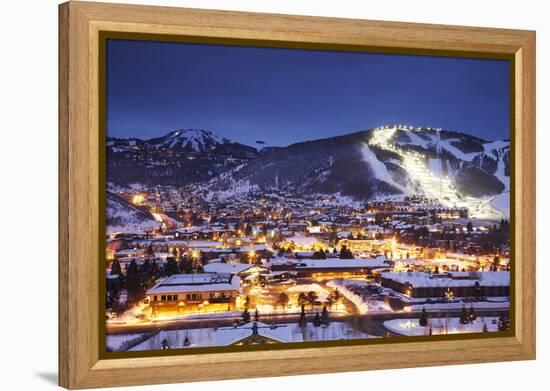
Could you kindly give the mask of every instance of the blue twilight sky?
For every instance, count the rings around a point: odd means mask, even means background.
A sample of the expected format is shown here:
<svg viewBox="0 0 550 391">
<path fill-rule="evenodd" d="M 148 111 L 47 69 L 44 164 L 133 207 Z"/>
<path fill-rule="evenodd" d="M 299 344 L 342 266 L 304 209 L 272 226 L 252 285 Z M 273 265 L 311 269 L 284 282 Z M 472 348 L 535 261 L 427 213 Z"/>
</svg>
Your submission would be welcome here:
<svg viewBox="0 0 550 391">
<path fill-rule="evenodd" d="M 339 135 L 388 124 L 398 123 L 429 127 L 440 127 L 472 134 L 488 140 L 509 139 L 509 62 L 504 60 L 463 59 L 438 57 L 232 46 L 121 40 L 109 40 L 107 47 L 107 132 L 109 136 L 151 138 L 182 128 L 207 129 L 232 140 L 252 145 L 259 139 L 273 145 L 285 145 L 295 142 Z"/>
</svg>

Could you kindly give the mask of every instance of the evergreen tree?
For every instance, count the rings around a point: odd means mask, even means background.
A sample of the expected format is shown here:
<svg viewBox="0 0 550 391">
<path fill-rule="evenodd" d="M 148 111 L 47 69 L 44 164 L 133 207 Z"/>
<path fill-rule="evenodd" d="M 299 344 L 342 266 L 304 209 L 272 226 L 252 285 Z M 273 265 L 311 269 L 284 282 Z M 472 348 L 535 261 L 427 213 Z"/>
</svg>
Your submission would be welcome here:
<svg viewBox="0 0 550 391">
<path fill-rule="evenodd" d="M 303 303 L 301 306 L 301 311 L 300 315 L 299 324 L 301 327 L 306 327 L 307 323 L 307 321 L 305 311 L 305 306 Z"/>
<path fill-rule="evenodd" d="M 122 272 L 121 267 L 119 261 L 115 259 L 112 263 L 111 266 L 111 274 L 122 275 Z"/>
<path fill-rule="evenodd" d="M 326 299 L 324 304 L 330 308 L 332 308 L 333 304 L 334 304 L 334 300 L 332 295 L 328 295 Z"/>
<path fill-rule="evenodd" d="M 242 312 L 241 317 L 244 323 L 248 323 L 250 320 L 250 315 L 247 308 L 244 308 L 246 309 Z"/>
<path fill-rule="evenodd" d="M 133 259 L 129 265 L 127 271 L 126 278 L 125 282 L 128 295 L 128 301 L 130 305 L 135 303 L 139 301 L 144 298 L 145 294 L 145 290 L 142 284 L 137 264 Z"/>
<path fill-rule="evenodd" d="M 313 321 L 313 325 L 314 327 L 318 327 L 321 326 L 321 320 L 318 312 L 317 312 L 314 317 Z"/>
<path fill-rule="evenodd" d="M 318 250 L 314 252 L 312 256 L 312 259 L 326 259 L 326 255 L 324 251 L 322 250 Z"/>
<path fill-rule="evenodd" d="M 189 274 L 193 273 L 193 263 L 188 257 L 184 257 L 178 264 L 179 273 L 184 274 Z"/>
<path fill-rule="evenodd" d="M 150 278 L 151 268 L 151 264 L 149 260 L 150 259 L 146 259 L 138 268 L 143 281 L 145 281 L 149 276 Z"/>
<path fill-rule="evenodd" d="M 148 289 L 154 285 L 155 279 L 155 278 L 152 271 L 152 265 L 149 259 L 146 259 L 139 267 L 139 272 L 142 284 L 144 288 Z"/>
<path fill-rule="evenodd" d="M 151 266 L 151 274 L 154 279 L 158 279 L 156 278 L 160 277 L 160 269 L 157 261 L 156 259 L 152 261 Z"/>
<path fill-rule="evenodd" d="M 174 257 L 168 257 L 166 262 L 163 268 L 163 275 L 166 276 L 170 276 L 174 274 L 178 274 L 178 265 Z"/>
<path fill-rule="evenodd" d="M 419 320 L 419 325 L 423 327 L 427 326 L 428 322 L 428 316 L 426 311 L 424 307 L 423 307 Z"/>
<path fill-rule="evenodd" d="M 308 301 L 306 294 L 304 292 L 300 292 L 299 296 L 298 297 L 298 304 L 303 307 Z"/>
<path fill-rule="evenodd" d="M 468 313 L 465 306 L 463 306 L 461 311 L 460 318 L 460 323 L 463 324 L 468 324 L 469 322 L 469 318 Z"/>
<path fill-rule="evenodd" d="M 284 309 L 288 305 L 289 299 L 288 295 L 284 292 L 283 292 L 278 296 L 277 303 L 280 304 Z"/>
<path fill-rule="evenodd" d="M 315 304 L 318 299 L 318 296 L 316 292 L 312 291 L 309 291 L 307 295 L 307 301 L 311 306 L 312 310 Z"/>
<path fill-rule="evenodd" d="M 346 246 L 342 246 L 340 251 L 339 258 L 342 259 L 352 259 L 353 257 L 351 250 L 349 250 Z"/>
<path fill-rule="evenodd" d="M 328 326 L 330 322 L 329 315 L 329 313 L 326 306 L 324 306 L 322 311 L 321 320 L 322 324 L 326 326 Z"/>
</svg>

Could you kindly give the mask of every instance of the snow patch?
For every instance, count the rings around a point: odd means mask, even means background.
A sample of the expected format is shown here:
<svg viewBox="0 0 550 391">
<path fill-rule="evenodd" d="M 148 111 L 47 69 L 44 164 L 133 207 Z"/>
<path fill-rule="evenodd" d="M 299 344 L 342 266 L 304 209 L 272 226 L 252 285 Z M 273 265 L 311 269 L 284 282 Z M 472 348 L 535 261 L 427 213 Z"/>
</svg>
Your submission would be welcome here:
<svg viewBox="0 0 550 391">
<path fill-rule="evenodd" d="M 407 189 L 393 180 L 385 164 L 378 160 L 375 154 L 372 152 L 367 143 L 363 143 L 361 149 L 363 159 L 371 168 L 374 174 L 375 178 L 388 184 L 400 190 L 405 193 L 409 193 Z"/>
</svg>

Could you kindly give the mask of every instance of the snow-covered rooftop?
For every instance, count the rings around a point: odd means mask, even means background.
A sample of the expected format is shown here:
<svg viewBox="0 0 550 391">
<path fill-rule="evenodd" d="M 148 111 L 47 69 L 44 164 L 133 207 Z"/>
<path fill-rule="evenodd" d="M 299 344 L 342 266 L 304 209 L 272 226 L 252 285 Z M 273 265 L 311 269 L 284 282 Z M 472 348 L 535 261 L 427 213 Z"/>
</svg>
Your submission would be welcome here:
<svg viewBox="0 0 550 391">
<path fill-rule="evenodd" d="M 231 264 L 219 262 L 210 262 L 204 266 L 204 271 L 207 273 L 218 273 L 237 274 L 247 270 L 256 265 L 248 264 Z"/>
<path fill-rule="evenodd" d="M 239 290 L 240 284 L 240 278 L 237 276 L 225 273 L 202 273 L 198 274 L 175 274 L 161 281 L 149 290 L 148 289 L 147 294 L 150 294 L 172 292 L 187 292 L 210 291 Z"/>
<path fill-rule="evenodd" d="M 337 258 L 327 259 L 301 259 L 293 261 L 296 265 L 296 269 L 303 268 L 350 268 L 363 267 L 367 268 L 378 267 L 384 267 L 388 266 L 385 261 L 385 257 L 378 257 L 380 258 L 366 259 L 361 259 L 357 258 L 353 259 L 341 259 Z"/>
<path fill-rule="evenodd" d="M 229 345 L 239 341 L 252 335 L 253 334 L 254 322 L 249 322 L 249 323 L 236 327 L 224 327 L 218 328 L 214 337 L 214 345 L 223 346 Z M 272 339 L 281 342 L 302 342 L 302 338 L 299 334 L 293 333 L 292 327 L 289 325 L 277 325 L 273 326 L 260 322 L 255 322 L 256 324 L 258 335 Z"/>
<path fill-rule="evenodd" d="M 477 281 L 482 286 L 510 286 L 510 273 L 507 271 L 488 271 L 486 272 L 447 273 L 446 275 L 438 275 L 422 272 L 392 272 L 382 273 L 381 277 L 395 281 L 403 284 L 408 283 L 415 287 L 462 287 L 473 286 Z"/>
</svg>

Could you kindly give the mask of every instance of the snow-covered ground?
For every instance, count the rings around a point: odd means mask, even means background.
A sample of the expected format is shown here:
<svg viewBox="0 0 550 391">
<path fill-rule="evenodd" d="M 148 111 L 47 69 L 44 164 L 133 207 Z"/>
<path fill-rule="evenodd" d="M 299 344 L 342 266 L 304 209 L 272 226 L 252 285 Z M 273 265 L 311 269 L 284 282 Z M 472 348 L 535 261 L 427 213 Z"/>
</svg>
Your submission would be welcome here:
<svg viewBox="0 0 550 391">
<path fill-rule="evenodd" d="M 141 335 L 142 334 L 118 334 L 114 335 L 107 335 L 106 342 L 107 348 L 113 351 L 119 350 L 123 344 L 132 340 Z"/>
<path fill-rule="evenodd" d="M 366 334 L 356 330 L 349 324 L 342 322 L 332 322 L 327 326 L 315 327 L 310 323 L 308 324 L 306 329 L 302 330 L 303 340 L 306 341 L 318 341 L 343 340 L 373 338 L 377 338 L 377 337 Z"/>
<path fill-rule="evenodd" d="M 408 194 L 410 191 L 400 184 L 394 181 L 385 164 L 379 161 L 374 153 L 369 148 L 368 144 L 364 143 L 361 148 L 361 151 L 363 159 L 370 166 L 372 171 L 377 179 L 384 182 L 389 184 L 402 191 L 403 193 Z"/>
<path fill-rule="evenodd" d="M 321 302 L 325 301 L 330 294 L 326 289 L 317 284 L 313 283 L 314 284 L 306 284 L 298 285 L 288 288 L 286 292 L 293 293 L 304 293 L 306 294 L 311 291 L 315 292 L 318 296 L 318 298 Z"/>
<path fill-rule="evenodd" d="M 370 299 L 365 301 L 363 297 L 357 294 L 350 289 L 354 286 L 366 285 L 365 282 L 353 280 L 334 280 L 328 282 L 327 286 L 338 290 L 343 296 L 354 304 L 360 314 L 365 314 L 371 312 L 383 312 L 392 311 L 391 307 L 385 301 Z"/>
<path fill-rule="evenodd" d="M 396 319 L 385 321 L 384 326 L 389 330 L 397 334 L 408 336 L 418 336 L 429 335 L 430 326 L 433 335 L 446 334 L 473 333 L 478 332 L 482 332 L 485 323 L 489 332 L 493 332 L 498 331 L 498 318 L 494 317 L 478 317 L 474 322 L 463 325 L 458 318 L 438 318 L 428 319 L 428 326 L 419 326 L 419 319 Z"/>
<path fill-rule="evenodd" d="M 155 350 L 161 349 L 162 342 L 165 338 L 170 348 L 184 348 L 184 340 L 188 337 L 189 347 L 203 347 L 226 346 L 252 335 L 252 323 L 240 327 L 202 328 L 161 331 L 144 341 L 130 348 L 131 351 Z M 274 327 L 258 322 L 258 334 L 284 343 L 359 339 L 377 338 L 355 330 L 350 324 L 343 322 L 332 322 L 327 326 L 314 327 L 311 320 L 309 316 L 307 326 L 302 327 L 296 323 L 290 324 L 279 324 Z M 136 334 L 107 335 L 107 346 L 113 349 L 118 349 L 123 343 L 145 335 L 137 332 Z"/>
<path fill-rule="evenodd" d="M 506 213 L 507 216 L 510 216 L 510 194 L 509 192 L 505 192 L 496 196 L 490 201 L 491 205 L 505 213 Z"/>
</svg>

